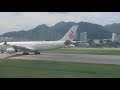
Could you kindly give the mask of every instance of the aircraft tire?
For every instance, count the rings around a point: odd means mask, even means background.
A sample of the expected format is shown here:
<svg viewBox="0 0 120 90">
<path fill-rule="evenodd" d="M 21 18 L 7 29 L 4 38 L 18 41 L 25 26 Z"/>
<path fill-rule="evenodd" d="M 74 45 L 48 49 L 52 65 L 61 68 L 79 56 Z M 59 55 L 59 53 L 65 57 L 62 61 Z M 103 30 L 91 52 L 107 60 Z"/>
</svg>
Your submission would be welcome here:
<svg viewBox="0 0 120 90">
<path fill-rule="evenodd" d="M 34 52 L 35 55 L 39 55 L 41 53 L 39 52 Z"/>
<path fill-rule="evenodd" d="M 2 49 L 1 51 L 2 55 L 4 53 Z"/>
<path fill-rule="evenodd" d="M 23 52 L 23 55 L 29 55 L 29 53 L 27 52 Z"/>
</svg>

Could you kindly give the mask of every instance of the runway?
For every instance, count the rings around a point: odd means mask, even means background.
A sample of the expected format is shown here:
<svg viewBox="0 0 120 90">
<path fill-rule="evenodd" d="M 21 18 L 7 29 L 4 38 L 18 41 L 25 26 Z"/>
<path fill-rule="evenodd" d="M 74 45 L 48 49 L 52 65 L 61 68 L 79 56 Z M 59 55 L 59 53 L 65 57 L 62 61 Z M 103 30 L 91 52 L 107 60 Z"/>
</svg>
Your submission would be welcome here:
<svg viewBox="0 0 120 90">
<path fill-rule="evenodd" d="M 84 48 L 76 47 L 72 47 L 70 48 L 65 48 L 68 49 L 74 49 L 87 50 L 120 50 L 120 48 Z M 63 47 L 62 49 L 64 49 Z"/>
<path fill-rule="evenodd" d="M 42 60 L 53 61 L 57 61 L 72 62 L 76 62 L 85 63 L 89 63 L 104 64 L 116 64 L 120 65 L 120 56 L 110 55 L 90 55 L 76 54 L 59 54 L 47 53 L 43 53 L 40 55 L 33 55 L 35 54 L 27 55 L 22 55 L 18 53 L 17 54 L 10 56 L 12 55 L 6 54 L 0 54 L 0 58 L 15 59 L 19 59 L 34 60 Z"/>
</svg>

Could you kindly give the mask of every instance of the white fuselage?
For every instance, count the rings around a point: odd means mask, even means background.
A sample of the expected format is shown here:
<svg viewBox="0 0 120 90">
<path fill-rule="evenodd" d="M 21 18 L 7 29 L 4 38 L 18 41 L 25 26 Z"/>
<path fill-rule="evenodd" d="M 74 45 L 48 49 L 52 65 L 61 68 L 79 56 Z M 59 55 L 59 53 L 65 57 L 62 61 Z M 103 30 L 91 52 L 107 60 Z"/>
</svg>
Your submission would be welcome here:
<svg viewBox="0 0 120 90">
<path fill-rule="evenodd" d="M 39 51 L 52 50 L 64 47 L 65 46 L 64 42 L 66 41 L 29 41 L 25 42 L 7 42 L 7 44 L 21 46 L 22 47 L 26 47 L 31 49 L 31 51 Z M 0 50 L 7 50 L 5 49 L 10 48 L 10 46 L 2 45 L 5 43 L 3 42 L 1 43 L 0 44 Z"/>
</svg>

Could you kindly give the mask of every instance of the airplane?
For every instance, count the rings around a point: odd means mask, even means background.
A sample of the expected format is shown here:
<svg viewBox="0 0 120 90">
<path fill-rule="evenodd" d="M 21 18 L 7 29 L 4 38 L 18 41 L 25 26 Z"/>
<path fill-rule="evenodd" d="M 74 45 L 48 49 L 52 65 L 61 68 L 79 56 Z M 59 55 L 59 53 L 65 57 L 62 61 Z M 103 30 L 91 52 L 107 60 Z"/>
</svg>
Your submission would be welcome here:
<svg viewBox="0 0 120 90">
<path fill-rule="evenodd" d="M 30 51 L 31 52 L 34 52 L 34 54 L 40 54 L 40 51 L 44 51 L 57 49 L 67 46 L 65 45 L 70 45 L 74 39 L 78 26 L 79 25 L 73 25 L 70 29 L 65 35 L 62 39 L 55 41 L 26 41 L 22 42 L 24 41 L 20 42 L 2 42 L 0 43 L 0 47 L 1 53 L 7 52 L 9 54 L 15 53 L 19 51 L 23 51 L 23 55 L 28 55 Z"/>
</svg>

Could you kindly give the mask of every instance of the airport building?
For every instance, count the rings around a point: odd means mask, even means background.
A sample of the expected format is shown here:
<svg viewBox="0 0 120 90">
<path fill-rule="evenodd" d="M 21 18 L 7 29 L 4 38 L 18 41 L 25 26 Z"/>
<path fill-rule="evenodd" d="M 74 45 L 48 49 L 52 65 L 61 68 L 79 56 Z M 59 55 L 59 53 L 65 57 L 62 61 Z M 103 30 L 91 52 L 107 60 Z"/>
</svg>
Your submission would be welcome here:
<svg viewBox="0 0 120 90">
<path fill-rule="evenodd" d="M 12 41 L 14 39 L 11 37 L 0 37 L 0 42 L 8 41 Z"/>
<path fill-rule="evenodd" d="M 116 34 L 117 33 L 112 33 L 112 42 L 115 42 L 120 41 L 120 35 Z"/>
<path fill-rule="evenodd" d="M 96 44 L 100 44 L 100 40 L 99 39 L 95 39 L 92 41 Z"/>
<path fill-rule="evenodd" d="M 83 32 L 81 33 L 80 34 L 80 41 L 83 41 L 85 44 L 87 41 L 87 32 Z"/>
</svg>

